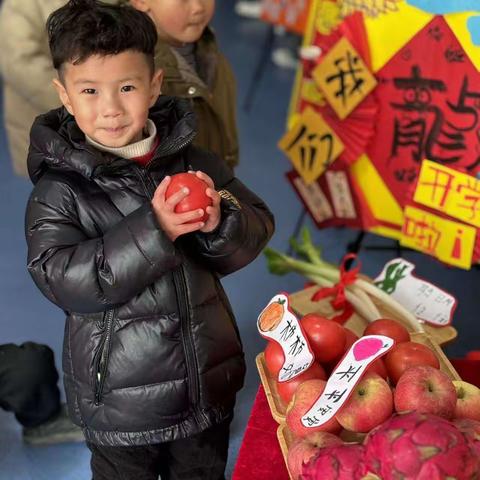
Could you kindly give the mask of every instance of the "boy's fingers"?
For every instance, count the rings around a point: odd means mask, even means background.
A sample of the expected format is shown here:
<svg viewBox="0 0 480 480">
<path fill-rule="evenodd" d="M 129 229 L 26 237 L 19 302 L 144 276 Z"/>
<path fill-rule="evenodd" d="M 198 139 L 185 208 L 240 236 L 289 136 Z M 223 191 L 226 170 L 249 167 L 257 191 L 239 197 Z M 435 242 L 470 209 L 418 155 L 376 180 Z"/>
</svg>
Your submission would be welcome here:
<svg viewBox="0 0 480 480">
<path fill-rule="evenodd" d="M 184 187 L 174 194 L 169 197 L 166 201 L 165 203 L 172 208 L 184 198 L 188 196 L 189 192 L 188 188 Z"/>
<path fill-rule="evenodd" d="M 179 234 L 180 235 L 181 235 L 193 232 L 198 230 L 204 227 L 206 223 L 202 222 L 197 222 L 193 223 L 187 223 L 183 224 L 178 228 Z"/>
<path fill-rule="evenodd" d="M 189 221 L 198 219 L 202 217 L 204 213 L 205 212 L 201 209 L 197 209 L 179 214 L 176 215 L 178 224 L 182 224 Z"/>
<path fill-rule="evenodd" d="M 207 183 L 207 184 L 210 188 L 214 188 L 214 184 L 211 178 L 207 175 L 201 171 L 197 171 L 196 173 L 197 177 Z"/>
<path fill-rule="evenodd" d="M 156 189 L 154 193 L 154 199 L 159 198 L 164 198 L 165 193 L 169 184 L 170 184 L 171 178 L 170 176 L 166 176 L 160 183 Z"/>
</svg>

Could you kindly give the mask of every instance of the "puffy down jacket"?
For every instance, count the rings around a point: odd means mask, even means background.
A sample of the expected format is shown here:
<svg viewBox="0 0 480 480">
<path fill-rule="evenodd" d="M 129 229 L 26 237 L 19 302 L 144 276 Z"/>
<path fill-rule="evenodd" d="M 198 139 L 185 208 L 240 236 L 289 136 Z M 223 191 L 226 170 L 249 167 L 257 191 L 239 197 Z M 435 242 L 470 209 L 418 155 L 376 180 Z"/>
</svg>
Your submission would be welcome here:
<svg viewBox="0 0 480 480">
<path fill-rule="evenodd" d="M 155 123 L 161 140 L 153 159 L 145 168 L 132 161 L 101 152 L 88 145 L 73 118 L 62 108 L 38 117 L 32 128 L 28 166 L 31 179 L 35 185 L 27 207 L 26 234 L 28 245 L 28 269 L 40 290 L 67 314 L 63 361 L 65 387 L 71 416 L 84 430 L 88 440 L 103 446 L 140 445 L 169 441 L 195 434 L 224 419 L 231 409 L 236 393 L 243 385 L 245 366 L 241 344 L 233 313 L 218 278 L 244 267 L 259 254 L 273 232 L 273 217 L 263 202 L 237 179 L 222 160 L 191 145 L 194 134 L 192 115 L 182 101 L 161 97 L 149 114 Z M 162 178 L 189 169 L 205 171 L 214 181 L 217 190 L 224 189 L 231 194 L 221 201 L 222 220 L 218 228 L 209 234 L 196 233 L 183 236 L 172 243 L 158 225 L 149 201 Z"/>
</svg>

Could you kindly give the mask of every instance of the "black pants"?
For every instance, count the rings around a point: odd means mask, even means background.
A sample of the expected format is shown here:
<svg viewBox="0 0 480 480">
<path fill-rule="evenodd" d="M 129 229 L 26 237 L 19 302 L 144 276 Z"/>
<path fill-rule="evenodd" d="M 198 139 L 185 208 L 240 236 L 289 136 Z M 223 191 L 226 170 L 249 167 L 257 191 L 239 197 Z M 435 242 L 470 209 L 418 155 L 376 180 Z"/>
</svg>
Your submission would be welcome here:
<svg viewBox="0 0 480 480">
<path fill-rule="evenodd" d="M 24 427 L 34 427 L 43 423 L 60 411 L 60 394 L 57 384 L 59 377 L 54 362 L 53 352 L 49 347 L 31 342 L 27 342 L 19 346 L 12 344 L 0 345 L 0 407 L 8 411 L 14 412 L 17 419 Z"/>
<path fill-rule="evenodd" d="M 225 480 L 224 473 L 228 455 L 229 429 L 231 418 L 230 419 L 197 435 L 184 439 L 155 445 L 134 447 L 103 447 L 86 442 L 92 453 L 91 464 L 93 476 L 93 480 L 157 480 L 160 474 L 162 480 Z"/>
</svg>

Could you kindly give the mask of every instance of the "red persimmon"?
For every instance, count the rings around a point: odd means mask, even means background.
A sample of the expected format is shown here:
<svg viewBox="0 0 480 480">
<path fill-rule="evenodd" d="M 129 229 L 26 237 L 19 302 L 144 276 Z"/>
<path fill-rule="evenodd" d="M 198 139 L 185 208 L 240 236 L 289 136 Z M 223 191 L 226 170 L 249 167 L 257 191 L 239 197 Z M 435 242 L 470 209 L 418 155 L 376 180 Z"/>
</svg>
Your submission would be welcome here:
<svg viewBox="0 0 480 480">
<path fill-rule="evenodd" d="M 174 194 L 183 188 L 188 188 L 189 194 L 179 202 L 176 205 L 174 211 L 177 213 L 182 213 L 194 210 L 201 209 L 205 212 L 201 218 L 197 218 L 185 223 L 195 223 L 201 221 L 205 222 L 209 216 L 206 212 L 206 207 L 212 205 L 212 200 L 206 193 L 208 186 L 205 182 L 192 173 L 178 173 L 180 174 L 173 175 L 165 193 L 165 198 L 167 199 Z"/>
<path fill-rule="evenodd" d="M 269 341 L 264 351 L 265 362 L 267 369 L 269 373 L 273 378 L 278 379 L 278 375 L 285 362 L 285 356 L 282 348 L 279 343 L 273 341 Z"/>
<path fill-rule="evenodd" d="M 378 319 L 369 324 L 364 331 L 364 335 L 383 335 L 392 338 L 396 343 L 409 342 L 410 340 L 410 335 L 408 331 L 402 324 L 395 320 L 391 319 Z"/>
<path fill-rule="evenodd" d="M 333 321 L 314 313 L 310 313 L 301 318 L 300 323 L 307 337 L 308 341 L 317 361 L 323 363 L 327 363 L 338 359 L 344 352 L 346 337 L 345 329 L 339 324 Z"/>
<path fill-rule="evenodd" d="M 439 361 L 434 352 L 428 346 L 414 342 L 403 342 L 396 345 L 388 352 L 384 358 L 384 362 L 387 369 L 389 379 L 395 384 L 406 370 L 411 367 L 421 365 L 428 365 L 436 368 L 440 367 Z"/>
</svg>

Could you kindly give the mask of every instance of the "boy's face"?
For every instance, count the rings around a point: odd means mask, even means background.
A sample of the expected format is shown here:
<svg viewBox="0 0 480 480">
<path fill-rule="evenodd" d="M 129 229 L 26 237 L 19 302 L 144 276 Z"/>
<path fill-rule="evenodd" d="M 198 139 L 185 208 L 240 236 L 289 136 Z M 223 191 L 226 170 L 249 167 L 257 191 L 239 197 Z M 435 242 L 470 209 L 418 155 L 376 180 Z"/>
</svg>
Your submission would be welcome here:
<svg viewBox="0 0 480 480">
<path fill-rule="evenodd" d="M 178 45 L 196 42 L 201 36 L 205 28 L 210 21 L 213 15 L 215 6 L 215 0 L 129 0 L 133 7 L 146 13 L 151 17 L 155 24 L 160 38 L 172 45 Z"/>
<path fill-rule="evenodd" d="M 148 117 L 148 110 L 156 101 L 160 92 L 162 72 L 156 72 L 153 76 L 144 53 L 129 50 L 116 55 L 105 56 L 93 55 L 82 63 L 77 65 L 70 63 L 63 65 L 63 81 L 54 80 L 54 84 L 65 107 L 74 117 L 80 129 L 93 140 L 107 147 L 122 147 L 140 140 Z"/>
</svg>

